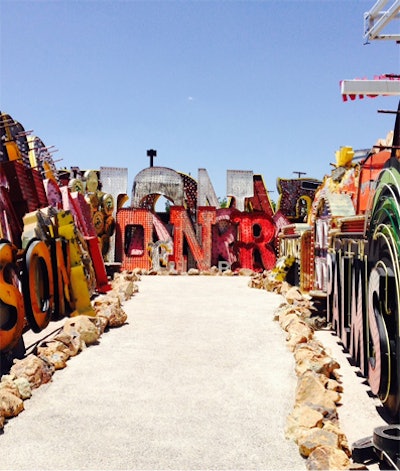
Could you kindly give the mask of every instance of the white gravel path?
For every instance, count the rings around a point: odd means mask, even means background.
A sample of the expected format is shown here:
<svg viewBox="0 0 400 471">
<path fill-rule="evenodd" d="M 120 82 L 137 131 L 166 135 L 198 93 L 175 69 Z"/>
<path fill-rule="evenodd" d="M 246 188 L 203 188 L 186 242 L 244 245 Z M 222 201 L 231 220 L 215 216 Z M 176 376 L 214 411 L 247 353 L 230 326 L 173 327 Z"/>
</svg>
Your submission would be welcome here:
<svg viewBox="0 0 400 471">
<path fill-rule="evenodd" d="M 283 332 L 273 318 L 273 311 L 281 301 L 281 297 L 265 291 L 248 288 L 248 277 L 158 277 L 142 277 L 137 295 L 124 305 L 130 324 L 103 334 L 98 345 L 89 348 L 69 361 L 66 369 L 56 372 L 51 383 L 35 390 L 33 397 L 25 403 L 26 410 L 6 424 L 4 434 L 0 436 L 0 469 L 52 469 L 163 469 L 188 470 L 235 469 L 296 470 L 305 469 L 305 462 L 301 457 L 295 444 L 284 437 L 285 418 L 293 407 L 296 382 L 293 355 L 286 349 Z"/>
</svg>

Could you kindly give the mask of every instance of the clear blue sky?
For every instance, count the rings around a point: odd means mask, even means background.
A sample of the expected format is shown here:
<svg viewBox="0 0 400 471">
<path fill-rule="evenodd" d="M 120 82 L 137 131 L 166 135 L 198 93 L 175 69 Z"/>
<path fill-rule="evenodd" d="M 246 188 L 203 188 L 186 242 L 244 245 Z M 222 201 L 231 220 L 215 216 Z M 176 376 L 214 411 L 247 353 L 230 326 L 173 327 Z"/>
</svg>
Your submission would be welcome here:
<svg viewBox="0 0 400 471">
<path fill-rule="evenodd" d="M 193 174 L 196 179 L 198 167 L 207 169 L 219 197 L 226 196 L 226 169 L 252 170 L 263 175 L 272 198 L 276 199 L 276 177 L 293 178 L 293 171 L 305 171 L 309 177 L 321 178 L 330 171 L 335 152 L 340 146 L 349 145 L 357 149 L 370 147 L 393 127 L 394 116 L 377 114 L 376 109 L 397 109 L 398 98 L 389 97 L 343 102 L 340 93 L 339 80 L 400 72 L 399 46 L 392 42 L 375 42 L 363 45 L 363 14 L 374 5 L 375 0 L 263 1 L 170 1 L 66 0 L 40 1 L 0 0 L 0 37 L 1 43 L 0 110 L 9 113 L 27 129 L 32 129 L 48 146 L 55 145 L 58 151 L 54 156 L 59 167 L 77 165 L 84 169 L 113 166 L 129 168 L 129 196 L 133 177 L 148 164 L 147 149 L 154 148 L 159 152 L 154 164 Z M 395 21 L 394 31 L 400 30 Z"/>
</svg>

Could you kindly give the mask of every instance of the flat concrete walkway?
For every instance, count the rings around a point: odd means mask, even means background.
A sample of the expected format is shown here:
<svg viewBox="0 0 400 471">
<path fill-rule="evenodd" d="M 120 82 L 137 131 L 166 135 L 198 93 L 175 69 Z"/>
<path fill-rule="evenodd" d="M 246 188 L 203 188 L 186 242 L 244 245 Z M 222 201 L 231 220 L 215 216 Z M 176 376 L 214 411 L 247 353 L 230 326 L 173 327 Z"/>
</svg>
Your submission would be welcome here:
<svg viewBox="0 0 400 471">
<path fill-rule="evenodd" d="M 249 289 L 247 277 L 142 277 L 138 292 L 125 306 L 129 324 L 103 334 L 98 345 L 89 348 L 69 361 L 66 369 L 56 372 L 51 383 L 35 390 L 32 398 L 25 402 L 25 411 L 7 423 L 0 439 L 0 469 L 133 469 L 173 469 L 178 470 L 245 469 L 298 470 L 306 468 L 294 442 L 284 439 L 285 420 L 293 406 L 296 381 L 293 356 L 285 346 L 284 333 L 273 319 L 273 311 L 281 301 L 280 296 L 261 290 Z"/>
</svg>

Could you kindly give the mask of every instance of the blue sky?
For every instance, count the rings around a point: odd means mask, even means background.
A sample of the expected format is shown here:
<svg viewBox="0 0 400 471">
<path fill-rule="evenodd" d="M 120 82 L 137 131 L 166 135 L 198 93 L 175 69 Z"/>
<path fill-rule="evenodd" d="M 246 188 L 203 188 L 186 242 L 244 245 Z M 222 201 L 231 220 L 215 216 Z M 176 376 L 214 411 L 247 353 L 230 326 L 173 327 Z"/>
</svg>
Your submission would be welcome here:
<svg viewBox="0 0 400 471">
<path fill-rule="evenodd" d="M 31 129 L 49 146 L 54 145 L 59 150 L 54 156 L 59 167 L 78 165 L 83 169 L 105 166 L 127 167 L 129 171 L 129 196 L 134 175 L 149 165 L 146 150 L 154 147 L 158 154 L 154 164 L 189 173 L 196 178 L 198 167 L 207 169 L 219 197 L 226 196 L 226 169 L 250 170 L 263 175 L 272 198 L 277 199 L 276 177 L 292 178 L 294 170 L 306 172 L 308 177 L 321 178 L 330 171 L 335 152 L 340 146 L 349 145 L 357 149 L 370 147 L 393 127 L 394 116 L 378 114 L 376 109 L 396 109 L 398 98 L 388 97 L 342 102 L 339 80 L 400 72 L 399 46 L 392 41 L 363 44 L 363 14 L 374 5 L 375 0 L 186 1 L 52 0 L 0 0 L 0 110 L 9 113 L 27 129 Z M 396 21 L 391 30 L 400 31 Z"/>
</svg>

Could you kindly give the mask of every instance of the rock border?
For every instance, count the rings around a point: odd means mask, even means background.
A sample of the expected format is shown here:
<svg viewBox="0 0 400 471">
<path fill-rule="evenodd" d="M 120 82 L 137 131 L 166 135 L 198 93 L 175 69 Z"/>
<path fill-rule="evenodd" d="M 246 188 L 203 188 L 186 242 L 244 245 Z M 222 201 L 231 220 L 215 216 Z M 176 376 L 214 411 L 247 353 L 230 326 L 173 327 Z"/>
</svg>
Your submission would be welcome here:
<svg viewBox="0 0 400 471">
<path fill-rule="evenodd" d="M 161 268 L 157 270 L 153 269 L 148 270 L 139 268 L 135 268 L 132 272 L 140 275 L 157 276 L 252 276 L 256 273 L 252 269 L 242 268 L 234 271 L 230 269 L 223 270 L 219 270 L 217 266 L 213 266 L 206 270 L 200 270 L 196 268 L 190 268 L 186 271 L 183 272 L 179 272 L 173 268 L 169 269 L 165 268 Z"/>
<path fill-rule="evenodd" d="M 140 281 L 140 274 L 132 272 L 125 271 L 120 273 L 115 273 L 111 282 L 111 290 L 105 294 L 97 296 L 92 303 L 95 312 L 95 316 L 80 315 L 73 317 L 66 318 L 64 325 L 51 336 L 39 342 L 31 353 L 26 355 L 23 359 L 15 359 L 9 373 L 2 376 L 0 380 L 0 433 L 2 433 L 6 422 L 10 419 L 20 414 L 24 409 L 24 401 L 31 397 L 34 389 L 38 388 L 43 384 L 50 382 L 55 371 L 65 368 L 69 359 L 78 354 L 90 346 L 97 344 L 101 335 L 109 329 L 123 326 L 127 320 L 127 315 L 124 310 L 122 304 L 133 296 L 139 290 L 136 281 Z"/>
<path fill-rule="evenodd" d="M 340 404 L 343 387 L 338 370 L 340 366 L 319 341 L 314 338 L 314 331 L 326 326 L 326 320 L 316 309 L 310 296 L 303 295 L 299 289 L 284 281 L 277 280 L 273 272 L 264 271 L 251 277 L 249 284 L 251 288 L 263 289 L 283 295 L 285 301 L 275 310 L 274 319 L 286 333 L 287 346 L 294 356 L 297 382 L 294 407 L 287 417 L 285 432 L 286 438 L 294 441 L 299 446 L 299 452 L 306 460 L 306 469 L 311 470 L 359 470 L 368 468 L 352 461 L 351 452 L 346 435 L 340 428 L 337 408 Z"/>
</svg>

